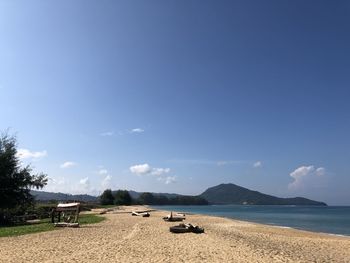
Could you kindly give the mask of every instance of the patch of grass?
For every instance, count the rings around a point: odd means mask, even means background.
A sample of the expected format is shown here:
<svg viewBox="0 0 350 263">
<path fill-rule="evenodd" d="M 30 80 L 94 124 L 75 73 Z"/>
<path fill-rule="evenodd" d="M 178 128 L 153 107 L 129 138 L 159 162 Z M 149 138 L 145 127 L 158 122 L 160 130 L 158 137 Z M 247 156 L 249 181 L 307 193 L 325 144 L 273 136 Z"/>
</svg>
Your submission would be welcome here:
<svg viewBox="0 0 350 263">
<path fill-rule="evenodd" d="M 79 218 L 79 222 L 81 225 L 88 224 L 98 223 L 104 221 L 106 219 L 105 217 L 92 214 L 87 214 L 85 215 L 81 215 Z"/>
<path fill-rule="evenodd" d="M 50 221 L 50 219 L 43 219 L 40 223 L 31 225 L 10 226 L 8 227 L 0 227 L 0 237 L 3 237 L 16 236 L 34 233 L 62 229 L 60 228 L 55 228 L 53 224 Z M 107 218 L 99 216 L 92 214 L 89 214 L 85 215 L 81 215 L 79 221 L 80 225 L 98 223 L 106 219 Z"/>
<path fill-rule="evenodd" d="M 12 236 L 16 236 L 21 235 L 34 233 L 48 231 L 53 230 L 56 228 L 54 226 L 45 219 L 40 222 L 41 223 L 30 225 L 8 226 L 9 227 L 0 227 L 0 237 Z"/>
</svg>

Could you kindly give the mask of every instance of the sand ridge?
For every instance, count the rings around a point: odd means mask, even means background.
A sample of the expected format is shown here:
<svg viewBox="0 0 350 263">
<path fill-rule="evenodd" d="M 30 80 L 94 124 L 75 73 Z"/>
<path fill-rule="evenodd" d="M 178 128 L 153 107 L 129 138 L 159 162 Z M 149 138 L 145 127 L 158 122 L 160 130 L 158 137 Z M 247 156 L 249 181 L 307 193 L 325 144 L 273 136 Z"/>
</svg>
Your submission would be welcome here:
<svg viewBox="0 0 350 263">
<path fill-rule="evenodd" d="M 82 226 L 78 229 L 65 229 L 22 236 L 0 238 L 0 262 L 152 262 L 350 262 L 350 238 L 334 236 L 290 229 L 279 228 L 223 218 L 199 215 L 187 215 L 186 222 L 197 224 L 205 228 L 205 234 L 186 233 L 182 234 L 173 234 L 169 232 L 169 227 L 178 223 L 165 222 L 161 219 L 169 212 L 161 211 L 151 212 L 151 217 L 145 218 L 131 215 L 128 211 L 135 209 L 147 209 L 143 207 L 125 207 L 117 211 L 105 214 L 107 220 L 97 224 Z"/>
</svg>

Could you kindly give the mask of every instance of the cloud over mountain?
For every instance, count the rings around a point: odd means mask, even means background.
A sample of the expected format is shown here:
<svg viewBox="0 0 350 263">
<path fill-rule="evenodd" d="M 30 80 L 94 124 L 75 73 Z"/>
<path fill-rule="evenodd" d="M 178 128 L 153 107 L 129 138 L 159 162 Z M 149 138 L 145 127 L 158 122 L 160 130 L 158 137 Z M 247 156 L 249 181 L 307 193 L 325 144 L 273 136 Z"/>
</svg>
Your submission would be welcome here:
<svg viewBox="0 0 350 263">
<path fill-rule="evenodd" d="M 289 189 L 294 191 L 303 189 L 308 187 L 312 187 L 313 185 L 317 185 L 322 178 L 322 177 L 326 175 L 326 171 L 325 168 L 321 167 L 315 168 L 314 164 L 309 166 L 301 166 L 297 168 L 292 172 L 291 171 L 290 175 L 293 179 L 293 182 L 288 185 Z"/>
</svg>

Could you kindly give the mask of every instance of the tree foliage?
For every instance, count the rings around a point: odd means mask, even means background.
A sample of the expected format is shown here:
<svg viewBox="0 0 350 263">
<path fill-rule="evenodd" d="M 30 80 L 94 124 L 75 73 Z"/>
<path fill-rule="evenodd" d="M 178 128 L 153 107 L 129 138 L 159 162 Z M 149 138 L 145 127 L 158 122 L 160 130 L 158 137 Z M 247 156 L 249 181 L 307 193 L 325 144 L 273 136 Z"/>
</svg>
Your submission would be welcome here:
<svg viewBox="0 0 350 263">
<path fill-rule="evenodd" d="M 148 192 L 144 192 L 134 199 L 130 195 L 129 191 L 123 190 L 111 191 L 109 188 L 102 193 L 100 197 L 100 203 L 103 205 L 110 205 L 114 204 L 119 205 L 128 205 L 132 204 L 151 205 L 208 205 L 208 201 L 200 196 L 191 196 L 181 195 L 167 196 L 163 194 L 156 194 Z"/>
<path fill-rule="evenodd" d="M 138 200 L 140 204 L 147 204 L 151 205 L 155 204 L 155 196 L 152 194 L 148 192 L 146 192 L 142 193 L 139 197 Z"/>
<path fill-rule="evenodd" d="M 174 197 L 167 197 L 164 195 L 154 194 L 146 192 L 140 195 L 138 199 L 138 203 L 146 205 L 208 205 L 208 201 L 203 198 L 198 196 L 192 196 L 178 195 Z"/>
<path fill-rule="evenodd" d="M 101 194 L 100 199 L 100 203 L 103 205 L 113 205 L 114 203 L 114 197 L 112 193 L 112 190 L 111 189 L 107 189 Z"/>
<path fill-rule="evenodd" d="M 0 224 L 7 220 L 5 219 L 10 217 L 15 213 L 23 213 L 26 209 L 32 205 L 34 201 L 34 197 L 30 193 L 31 188 L 42 189 L 47 183 L 47 177 L 44 173 L 36 174 L 32 174 L 32 169 L 29 165 L 22 167 L 20 160 L 17 155 L 17 149 L 16 138 L 12 137 L 5 133 L 0 136 Z"/>
<path fill-rule="evenodd" d="M 132 203 L 132 199 L 128 191 L 126 190 L 119 190 L 115 192 L 114 197 L 114 201 L 116 205 L 130 205 Z"/>
</svg>

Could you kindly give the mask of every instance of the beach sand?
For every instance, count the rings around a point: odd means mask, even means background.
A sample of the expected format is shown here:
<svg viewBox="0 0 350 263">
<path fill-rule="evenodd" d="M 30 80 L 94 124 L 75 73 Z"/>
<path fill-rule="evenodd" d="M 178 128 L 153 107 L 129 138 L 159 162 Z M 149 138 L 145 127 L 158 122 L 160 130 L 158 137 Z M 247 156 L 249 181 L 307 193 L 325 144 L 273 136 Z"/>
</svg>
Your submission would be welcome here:
<svg viewBox="0 0 350 263">
<path fill-rule="evenodd" d="M 187 215 L 185 221 L 205 227 L 205 234 L 186 233 L 182 234 L 173 234 L 169 232 L 169 227 L 177 224 L 179 222 L 164 222 L 161 218 L 169 213 L 161 211 L 152 212 L 149 218 L 133 216 L 126 212 L 137 209 L 134 207 L 122 207 L 121 209 L 105 214 L 106 220 L 98 224 L 84 225 L 76 229 L 63 228 L 53 231 L 14 237 L 6 237 L 0 238 L 0 262 L 124 262 L 264 262 L 350 262 L 350 238 L 275 227 L 216 217 L 197 215 Z M 148 209 L 144 207 L 136 207 L 140 210 Z"/>
</svg>

